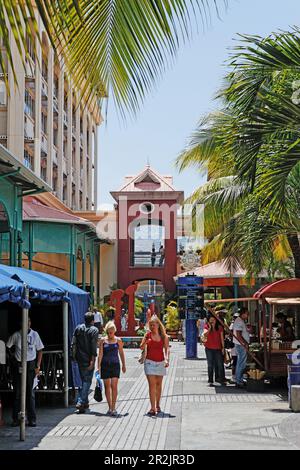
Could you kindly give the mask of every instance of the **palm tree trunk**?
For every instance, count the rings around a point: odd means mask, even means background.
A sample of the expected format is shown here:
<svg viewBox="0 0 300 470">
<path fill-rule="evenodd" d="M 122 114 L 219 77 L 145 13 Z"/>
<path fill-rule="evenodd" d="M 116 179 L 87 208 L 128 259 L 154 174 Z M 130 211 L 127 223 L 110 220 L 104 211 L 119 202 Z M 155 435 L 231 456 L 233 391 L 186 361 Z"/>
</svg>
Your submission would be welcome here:
<svg viewBox="0 0 300 470">
<path fill-rule="evenodd" d="M 295 264 L 295 276 L 296 278 L 300 278 L 300 246 L 298 234 L 293 234 L 288 236 L 288 240 L 293 256 Z"/>
</svg>

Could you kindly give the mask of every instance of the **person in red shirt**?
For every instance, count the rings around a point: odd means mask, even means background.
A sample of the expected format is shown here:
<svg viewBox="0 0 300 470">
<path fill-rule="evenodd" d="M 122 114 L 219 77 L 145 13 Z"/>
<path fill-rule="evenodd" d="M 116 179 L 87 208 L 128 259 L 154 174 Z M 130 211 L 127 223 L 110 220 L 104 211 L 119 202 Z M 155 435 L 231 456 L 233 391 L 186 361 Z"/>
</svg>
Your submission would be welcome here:
<svg viewBox="0 0 300 470">
<path fill-rule="evenodd" d="M 208 366 L 208 384 L 212 387 L 214 383 L 214 375 L 216 381 L 226 385 L 223 376 L 224 364 L 223 357 L 225 352 L 224 345 L 224 333 L 223 329 L 219 323 L 213 315 L 208 320 L 208 322 L 205 328 L 202 340 L 205 346 L 205 348 Z"/>
<path fill-rule="evenodd" d="M 155 416 L 156 414 L 161 412 L 160 406 L 160 402 L 162 390 L 162 384 L 163 378 L 166 374 L 166 370 L 169 366 L 169 357 L 170 353 L 169 346 L 169 340 L 164 327 L 158 317 L 154 315 L 150 318 L 149 325 L 150 330 L 143 339 L 141 345 L 142 350 L 146 349 L 146 358 L 144 364 L 144 368 L 149 386 L 149 392 L 151 405 L 151 409 L 148 413 L 149 416 Z"/>
</svg>

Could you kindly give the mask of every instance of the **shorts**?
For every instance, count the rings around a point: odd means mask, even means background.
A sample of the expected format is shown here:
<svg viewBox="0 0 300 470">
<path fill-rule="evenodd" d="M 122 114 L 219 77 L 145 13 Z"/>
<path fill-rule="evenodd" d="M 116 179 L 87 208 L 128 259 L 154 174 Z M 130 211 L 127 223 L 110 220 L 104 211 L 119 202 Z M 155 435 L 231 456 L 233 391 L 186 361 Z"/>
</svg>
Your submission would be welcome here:
<svg viewBox="0 0 300 470">
<path fill-rule="evenodd" d="M 146 359 L 144 363 L 144 370 L 146 375 L 161 376 L 165 376 L 166 374 L 166 372 L 165 361 L 159 362 L 154 361 L 147 359 Z"/>
<path fill-rule="evenodd" d="M 105 380 L 107 379 L 116 378 L 120 378 L 120 364 L 118 363 L 114 364 L 102 364 L 101 367 L 101 379 Z"/>
</svg>

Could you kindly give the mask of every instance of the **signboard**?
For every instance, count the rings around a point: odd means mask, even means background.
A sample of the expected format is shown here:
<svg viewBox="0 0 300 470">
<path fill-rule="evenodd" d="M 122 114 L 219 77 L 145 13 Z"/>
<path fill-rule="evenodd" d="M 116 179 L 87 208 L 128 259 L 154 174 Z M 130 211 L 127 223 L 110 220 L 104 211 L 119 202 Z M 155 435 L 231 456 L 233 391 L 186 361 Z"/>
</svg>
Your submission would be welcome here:
<svg viewBox="0 0 300 470">
<path fill-rule="evenodd" d="M 178 301 L 180 317 L 182 319 L 191 319 L 195 320 L 203 318 L 204 312 L 204 301 L 203 278 L 196 276 L 187 276 L 179 278 L 178 277 L 177 284 Z"/>
<path fill-rule="evenodd" d="M 197 358 L 198 332 L 196 320 L 203 318 L 204 310 L 204 299 L 203 278 L 196 276 L 189 275 L 187 276 L 178 278 L 177 283 L 178 302 L 180 318 L 185 321 L 186 339 L 186 359 L 193 359 Z"/>
</svg>

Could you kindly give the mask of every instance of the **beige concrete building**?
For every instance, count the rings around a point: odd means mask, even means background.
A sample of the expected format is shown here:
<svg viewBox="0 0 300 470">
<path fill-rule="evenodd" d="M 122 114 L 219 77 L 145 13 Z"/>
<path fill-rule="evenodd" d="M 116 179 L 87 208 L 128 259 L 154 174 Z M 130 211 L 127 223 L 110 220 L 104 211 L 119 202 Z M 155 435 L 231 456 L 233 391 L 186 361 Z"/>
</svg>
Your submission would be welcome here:
<svg viewBox="0 0 300 470">
<path fill-rule="evenodd" d="M 101 114 L 99 106 L 85 107 L 79 98 L 79 94 L 72 84 L 72 79 L 65 70 L 62 56 L 58 57 L 52 48 L 40 18 L 38 18 L 42 44 L 36 39 L 36 55 L 28 37 L 27 46 L 31 56 L 26 62 L 26 72 L 11 33 L 12 54 L 19 87 L 15 86 L 11 67 L 7 67 L 10 95 L 6 93 L 3 71 L 0 70 L 0 142 L 15 156 L 51 187 L 55 196 L 69 208 L 80 211 L 96 209 L 97 193 L 97 157 L 98 151 L 97 128 L 101 123 Z M 5 54 L 3 46 L 0 41 L 0 46 Z"/>
</svg>

